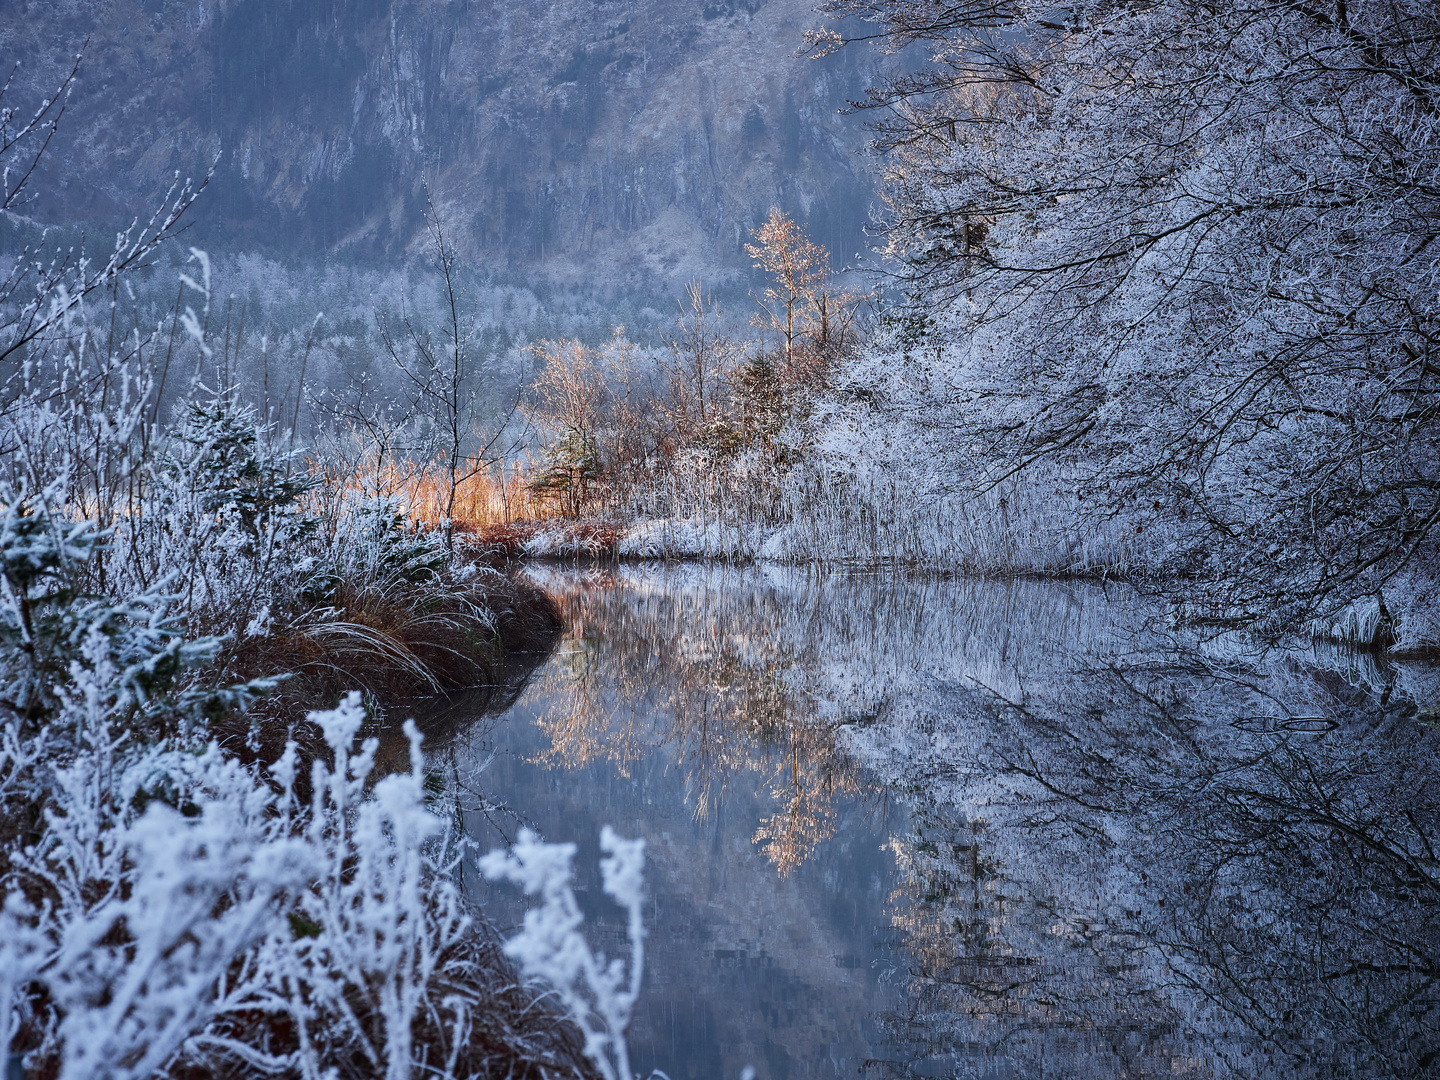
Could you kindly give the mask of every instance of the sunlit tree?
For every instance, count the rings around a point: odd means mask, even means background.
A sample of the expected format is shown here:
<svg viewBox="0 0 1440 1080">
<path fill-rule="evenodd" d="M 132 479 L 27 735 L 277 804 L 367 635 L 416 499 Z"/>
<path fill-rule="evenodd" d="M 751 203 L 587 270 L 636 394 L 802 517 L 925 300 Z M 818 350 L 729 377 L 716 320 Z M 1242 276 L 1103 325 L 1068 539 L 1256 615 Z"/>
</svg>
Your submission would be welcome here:
<svg viewBox="0 0 1440 1080">
<path fill-rule="evenodd" d="M 846 292 L 834 282 L 830 269 L 830 252 L 809 239 L 803 227 L 777 208 L 772 208 L 767 218 L 754 232 L 755 243 L 745 246 L 756 267 L 769 275 L 770 281 L 758 299 L 760 310 L 755 319 L 756 326 L 780 336 L 785 377 L 809 389 L 824 383 L 830 363 L 854 342 L 854 325 L 858 302 L 863 298 Z"/>
</svg>

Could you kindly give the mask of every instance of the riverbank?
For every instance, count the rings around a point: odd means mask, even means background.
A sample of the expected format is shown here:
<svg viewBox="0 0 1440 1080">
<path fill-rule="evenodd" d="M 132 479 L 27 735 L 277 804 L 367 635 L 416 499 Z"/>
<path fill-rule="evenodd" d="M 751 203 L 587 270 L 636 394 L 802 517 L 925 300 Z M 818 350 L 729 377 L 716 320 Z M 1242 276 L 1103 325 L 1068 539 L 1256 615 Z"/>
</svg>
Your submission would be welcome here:
<svg viewBox="0 0 1440 1080">
<path fill-rule="evenodd" d="M 475 558 L 499 566 L 511 560 L 540 559 L 675 560 L 712 559 L 747 562 L 763 557 L 765 539 L 776 530 L 763 526 L 700 520 L 668 519 L 623 522 L 603 519 L 542 519 L 527 521 L 487 523 L 468 527 L 461 536 L 462 548 Z"/>
<path fill-rule="evenodd" d="M 399 739 L 400 712 L 422 699 L 483 686 L 502 686 L 550 650 L 562 629 L 562 617 L 551 596 L 521 575 L 482 565 L 463 553 L 445 556 L 426 579 L 377 589 L 363 581 L 342 582 L 333 590 L 335 603 L 290 613 L 283 626 L 245 639 L 204 677 L 214 680 L 279 679 L 270 694 L 217 720 L 211 732 L 222 747 L 247 765 L 265 765 L 280 758 L 288 741 L 296 741 L 301 757 L 301 788 L 311 760 L 324 749 L 321 733 L 307 714 L 330 706 L 351 690 L 359 690 L 375 716 L 371 726 L 384 742 Z M 427 729 L 431 754 L 436 733 Z"/>
<path fill-rule="evenodd" d="M 104 527 L 81 516 L 79 500 L 58 483 L 0 498 L 0 570 L 8 587 L 0 607 L 0 682 L 8 688 L 0 719 L 0 985 L 5 991 L 8 1048 L 29 1075 L 91 1075 L 100 1063 L 129 1062 L 114 1077 L 199 1076 L 403 1075 L 437 1060 L 454 1075 L 595 1078 L 577 1031 L 539 988 L 527 988 L 454 875 L 461 848 L 432 806 L 438 738 L 422 757 L 422 734 L 407 722 L 396 753 L 381 762 L 379 733 L 393 736 L 417 697 L 502 679 L 508 658 L 549 646 L 560 620 L 543 591 L 451 551 L 442 534 L 413 528 L 389 503 L 339 497 L 282 470 L 234 469 L 236 442 L 207 434 L 192 474 L 161 478 L 135 512 Z M 196 483 L 227 472 L 244 483 Z"/>
<path fill-rule="evenodd" d="M 138 658 L 135 628 L 117 650 L 133 662 L 122 672 L 90 642 L 68 668 L 81 693 L 60 691 L 29 723 L 0 727 L 0 876 L 7 902 L 0 916 L 0 969 L 17 1025 L 6 1034 L 12 1064 L 37 1077 L 87 1071 L 85 1060 L 138 1061 L 115 1077 L 212 1077 L 333 1075 L 359 1078 L 443 1066 L 447 1075 L 504 1075 L 531 1080 L 599 1080 L 579 1031 L 545 989 L 524 983 L 489 920 L 468 899 L 454 873 L 463 846 L 431 804 L 447 740 L 460 725 L 401 726 L 399 708 L 415 709 L 416 698 L 480 683 L 514 685 L 552 645 L 560 624 L 554 602 L 536 586 L 454 556 L 432 559 L 429 572 L 379 591 L 358 578 L 336 580 L 325 604 L 283 609 L 208 663 L 181 672 L 163 662 L 183 644 L 162 641 L 154 658 Z M 238 685 L 256 689 L 292 671 L 246 709 Z M 78 938 L 91 943 L 78 953 L 55 947 Z M 136 677 L 146 680 L 147 700 L 136 699 Z M 92 1006 L 96 986 L 113 1004 Z M 367 696 L 336 690 L 360 684 Z"/>
<path fill-rule="evenodd" d="M 1170 623 L 1222 634 L 1246 628 L 1249 618 L 1237 619 L 1224 608 L 1223 589 L 1198 577 L 1179 537 L 1152 528 L 1143 546 L 1137 542 L 1144 533 L 1111 521 L 1088 537 L 1012 507 L 1008 512 L 996 506 L 994 514 L 944 522 L 935 513 L 931 528 L 880 521 L 799 520 L 779 525 L 699 519 L 550 519 L 469 525 L 456 539 L 470 558 L 499 568 L 520 561 L 713 561 L 899 570 L 937 576 L 1000 580 L 1113 581 L 1136 585 L 1164 599 L 1171 607 Z M 1392 581 L 1390 608 L 1382 595 L 1363 597 L 1304 627 L 1290 627 L 1276 637 L 1337 646 L 1400 664 L 1440 660 L 1440 628 L 1423 575 L 1412 574 Z"/>
</svg>

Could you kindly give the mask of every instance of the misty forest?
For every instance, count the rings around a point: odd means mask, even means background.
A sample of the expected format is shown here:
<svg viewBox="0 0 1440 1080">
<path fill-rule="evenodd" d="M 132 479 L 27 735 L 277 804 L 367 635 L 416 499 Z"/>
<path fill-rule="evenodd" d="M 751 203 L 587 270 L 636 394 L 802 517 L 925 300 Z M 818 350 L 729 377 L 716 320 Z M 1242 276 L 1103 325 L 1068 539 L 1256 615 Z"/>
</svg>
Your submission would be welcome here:
<svg viewBox="0 0 1440 1080">
<path fill-rule="evenodd" d="M 6 1080 L 289 1077 L 311 1080 L 911 1080 L 1319 1080 L 1440 1075 L 1440 10 L 1428 0 L 402 0 L 0 0 L 0 1031 Z"/>
</svg>

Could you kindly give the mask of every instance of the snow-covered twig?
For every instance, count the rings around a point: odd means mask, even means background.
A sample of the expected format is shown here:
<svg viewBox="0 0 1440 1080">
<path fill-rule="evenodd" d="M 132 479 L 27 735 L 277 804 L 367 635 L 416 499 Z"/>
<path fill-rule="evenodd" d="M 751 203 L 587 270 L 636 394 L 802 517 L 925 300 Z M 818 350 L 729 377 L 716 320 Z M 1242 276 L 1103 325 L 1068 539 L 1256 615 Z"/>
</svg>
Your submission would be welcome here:
<svg viewBox="0 0 1440 1080">
<path fill-rule="evenodd" d="M 480 860 L 480 869 L 489 879 L 515 881 L 529 896 L 539 896 L 541 905 L 526 912 L 522 931 L 507 943 L 505 952 L 519 961 L 523 974 L 549 984 L 584 1033 L 586 1052 L 608 1080 L 633 1080 L 625 1034 L 639 990 L 643 969 L 643 889 L 644 839 L 625 840 L 605 825 L 600 836 L 603 855 L 600 864 L 604 891 L 626 909 L 631 954 L 628 969 L 623 959 L 593 954 L 581 930 L 583 919 L 571 886 L 572 863 L 577 847 L 572 843 L 545 843 L 533 831 L 523 828 L 510 851 L 494 850 Z"/>
</svg>

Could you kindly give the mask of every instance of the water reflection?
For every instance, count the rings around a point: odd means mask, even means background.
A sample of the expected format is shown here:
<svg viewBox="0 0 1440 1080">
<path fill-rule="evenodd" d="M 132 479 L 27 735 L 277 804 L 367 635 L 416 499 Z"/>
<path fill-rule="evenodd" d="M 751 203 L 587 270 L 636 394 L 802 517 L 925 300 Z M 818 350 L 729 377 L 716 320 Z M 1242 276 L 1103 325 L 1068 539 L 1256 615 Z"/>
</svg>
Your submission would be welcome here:
<svg viewBox="0 0 1440 1080">
<path fill-rule="evenodd" d="M 834 731 L 797 678 L 815 652 L 768 633 L 789 611 L 786 593 L 729 571 L 691 569 L 684 574 L 553 575 L 546 581 L 566 610 L 568 633 L 500 725 L 476 727 L 459 770 L 471 799 L 466 825 L 485 847 L 527 823 L 549 838 L 579 841 L 583 902 L 592 939 L 613 954 L 623 943 L 623 927 L 594 880 L 595 838 L 601 823 L 647 838 L 651 897 L 645 988 L 631 1032 L 632 1059 L 641 1069 L 660 1068 L 673 1078 L 731 1078 L 752 1064 L 761 1077 L 852 1076 L 884 1046 L 879 1020 L 899 999 L 883 978 L 894 968 L 886 906 L 895 879 L 888 835 L 905 831 L 904 816 L 835 744 Z M 520 917 L 512 895 L 483 889 L 489 911 L 503 920 Z"/>
<path fill-rule="evenodd" d="M 1341 657 L 1252 656 L 1224 643 L 1188 644 L 1161 630 L 1164 616 L 1127 592 L 1038 582 L 992 583 L 692 567 L 541 575 L 565 607 L 571 630 L 499 727 L 472 739 L 476 759 L 493 762 L 472 786 L 554 838 L 592 837 L 599 820 L 652 837 L 656 893 L 647 1012 L 637 1023 L 638 1056 L 676 1076 L 732 1077 L 752 1063 L 763 1080 L 805 1073 L 996 1077 L 1429 1076 L 1440 1072 L 1440 826 L 1434 673 L 1376 668 Z"/>
<path fill-rule="evenodd" d="M 946 780 L 926 788 L 902 859 L 915 925 L 907 930 L 913 955 L 908 1012 L 890 1021 L 898 1046 L 888 1072 L 987 1075 L 999 1067 L 1028 1076 L 1429 1076 L 1435 1074 L 1440 1014 L 1435 981 L 1440 973 L 1435 732 L 1415 724 L 1414 704 L 1376 701 L 1305 670 L 1244 669 L 1203 672 L 1112 670 L 1062 700 L 1018 705 L 973 702 L 943 720 L 990 734 L 967 758 L 945 749 Z M 1005 776 L 1017 779 L 1010 798 L 993 796 Z"/>
<path fill-rule="evenodd" d="M 765 791 L 771 809 L 761 817 L 752 837 L 783 876 L 792 871 L 837 830 L 833 800 L 859 792 L 853 760 L 837 751 L 833 724 L 820 719 L 803 675 L 816 661 L 821 642 L 790 640 L 770 633 L 786 614 L 784 595 L 764 588 L 740 588 L 731 570 L 691 567 L 664 577 L 662 587 L 645 587 L 633 576 L 598 570 L 552 582 L 570 628 L 556 661 L 543 672 L 539 691 L 552 703 L 538 723 L 550 744 L 539 760 L 572 770 L 606 760 L 624 778 L 632 764 L 663 750 L 683 778 L 687 803 L 697 824 L 707 822 L 731 778 L 742 775 Z"/>
</svg>

